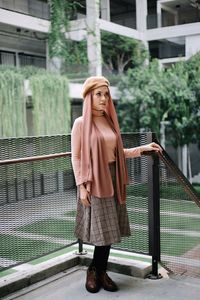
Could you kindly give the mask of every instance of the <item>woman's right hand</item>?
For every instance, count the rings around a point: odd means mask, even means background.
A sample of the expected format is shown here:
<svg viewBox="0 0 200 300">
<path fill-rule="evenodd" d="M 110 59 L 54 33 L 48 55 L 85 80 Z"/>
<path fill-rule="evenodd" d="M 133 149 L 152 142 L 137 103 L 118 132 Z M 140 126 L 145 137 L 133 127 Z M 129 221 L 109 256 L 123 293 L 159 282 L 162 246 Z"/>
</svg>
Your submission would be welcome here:
<svg viewBox="0 0 200 300">
<path fill-rule="evenodd" d="M 84 185 L 80 185 L 80 200 L 83 205 L 87 207 L 91 206 L 90 199 L 90 194 L 87 190 Z"/>
</svg>

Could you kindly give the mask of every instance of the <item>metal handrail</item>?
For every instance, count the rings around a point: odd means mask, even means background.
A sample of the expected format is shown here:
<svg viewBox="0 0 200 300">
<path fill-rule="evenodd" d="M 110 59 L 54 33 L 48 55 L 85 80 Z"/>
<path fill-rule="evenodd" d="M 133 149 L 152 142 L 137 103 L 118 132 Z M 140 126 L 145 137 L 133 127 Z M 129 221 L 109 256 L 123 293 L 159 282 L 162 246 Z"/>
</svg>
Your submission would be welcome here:
<svg viewBox="0 0 200 300">
<path fill-rule="evenodd" d="M 12 159 L 0 160 L 0 165 L 7 165 L 19 163 L 32 162 L 32 161 L 45 160 L 57 158 L 69 156 L 71 156 L 71 152 L 61 152 L 63 153 L 58 153 L 46 155 L 35 156 L 22 158 L 16 159 Z"/>
<path fill-rule="evenodd" d="M 200 197 L 198 196 L 196 191 L 192 185 L 189 181 L 180 170 L 167 153 L 164 149 L 163 149 L 162 153 L 158 155 L 163 162 L 171 171 L 177 179 L 185 191 L 198 206 L 200 207 Z"/>
</svg>

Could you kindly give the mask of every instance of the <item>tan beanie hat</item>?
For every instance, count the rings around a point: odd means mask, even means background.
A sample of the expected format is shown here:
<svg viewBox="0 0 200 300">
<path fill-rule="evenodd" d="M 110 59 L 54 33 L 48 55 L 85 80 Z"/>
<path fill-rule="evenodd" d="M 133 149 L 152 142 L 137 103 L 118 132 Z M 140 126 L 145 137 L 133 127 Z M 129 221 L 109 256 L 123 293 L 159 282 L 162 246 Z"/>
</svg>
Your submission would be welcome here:
<svg viewBox="0 0 200 300">
<path fill-rule="evenodd" d="M 105 77 L 101 76 L 94 76 L 87 78 L 83 85 L 82 92 L 83 98 L 85 98 L 86 94 L 92 90 L 97 88 L 101 86 L 107 86 L 109 89 L 110 84 L 108 80 Z"/>
</svg>

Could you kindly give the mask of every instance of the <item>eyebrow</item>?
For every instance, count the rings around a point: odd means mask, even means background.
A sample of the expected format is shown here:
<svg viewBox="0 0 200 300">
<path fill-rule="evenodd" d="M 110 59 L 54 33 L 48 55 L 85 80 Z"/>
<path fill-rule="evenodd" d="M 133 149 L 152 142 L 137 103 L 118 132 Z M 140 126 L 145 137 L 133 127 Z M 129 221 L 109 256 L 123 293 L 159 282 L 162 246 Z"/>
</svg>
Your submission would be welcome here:
<svg viewBox="0 0 200 300">
<path fill-rule="evenodd" d="M 108 94 L 108 91 L 104 91 L 106 92 L 99 90 L 94 93 L 103 93 Z"/>
</svg>

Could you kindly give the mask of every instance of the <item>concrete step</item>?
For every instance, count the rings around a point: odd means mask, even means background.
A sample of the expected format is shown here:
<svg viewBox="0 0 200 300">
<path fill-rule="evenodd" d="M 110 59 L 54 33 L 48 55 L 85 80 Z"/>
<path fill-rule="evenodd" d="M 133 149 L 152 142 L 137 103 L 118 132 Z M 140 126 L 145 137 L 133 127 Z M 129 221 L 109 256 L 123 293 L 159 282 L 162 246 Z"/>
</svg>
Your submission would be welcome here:
<svg viewBox="0 0 200 300">
<path fill-rule="evenodd" d="M 73 250 L 65 254 L 60 255 L 42 262 L 35 264 L 28 263 L 17 266 L 14 268 L 15 272 L 6 276 L 0 277 L 0 295 L 5 296 L 18 290 L 22 289 L 61 272 L 64 272 L 74 267 L 81 266 L 88 266 L 91 262 L 93 250 L 89 245 L 86 249 L 87 249 L 87 253 L 83 255 L 79 255 Z M 143 255 L 135 254 L 123 251 L 112 250 L 109 258 L 108 269 L 109 270 L 116 273 L 123 274 L 140 278 L 145 278 L 151 271 L 151 258 Z"/>
<path fill-rule="evenodd" d="M 113 293 L 106 291 L 101 288 L 99 292 L 95 294 L 88 293 L 85 288 L 85 283 L 86 267 L 74 267 L 35 284 L 0 299 L 3 300 L 15 300 L 13 299 L 22 300 L 74 300 L 91 299 L 104 300 L 108 298 L 112 300 L 120 299 L 125 300 L 131 300 L 135 299 L 140 300 L 178 300 L 176 299 L 186 300 L 190 299 L 199 300 L 200 290 L 199 280 L 181 277 L 171 278 L 163 278 L 158 280 L 154 280 L 139 278 L 112 272 L 108 272 L 109 276 L 115 281 L 119 288 L 119 291 Z"/>
</svg>

